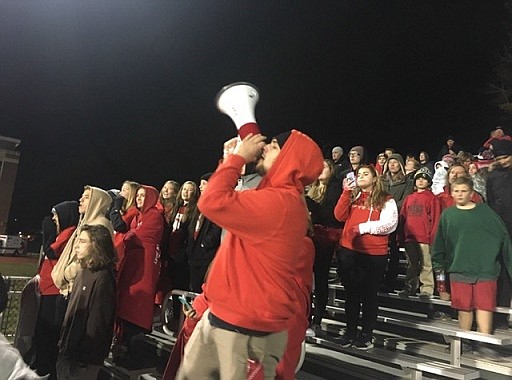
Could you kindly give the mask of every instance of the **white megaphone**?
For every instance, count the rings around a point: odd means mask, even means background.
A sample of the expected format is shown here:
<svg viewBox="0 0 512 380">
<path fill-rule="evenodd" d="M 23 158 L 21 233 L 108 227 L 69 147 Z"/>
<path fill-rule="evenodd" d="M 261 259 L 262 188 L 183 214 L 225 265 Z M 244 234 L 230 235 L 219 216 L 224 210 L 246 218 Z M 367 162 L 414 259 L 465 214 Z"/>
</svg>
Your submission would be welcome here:
<svg viewBox="0 0 512 380">
<path fill-rule="evenodd" d="M 240 138 L 243 139 L 250 133 L 257 134 L 261 133 L 257 124 L 254 113 L 255 107 L 259 99 L 259 94 L 257 88 L 252 84 L 245 82 L 236 82 L 223 87 L 218 93 L 216 97 L 216 105 L 219 111 L 229 116 L 234 123 L 238 131 Z"/>
</svg>

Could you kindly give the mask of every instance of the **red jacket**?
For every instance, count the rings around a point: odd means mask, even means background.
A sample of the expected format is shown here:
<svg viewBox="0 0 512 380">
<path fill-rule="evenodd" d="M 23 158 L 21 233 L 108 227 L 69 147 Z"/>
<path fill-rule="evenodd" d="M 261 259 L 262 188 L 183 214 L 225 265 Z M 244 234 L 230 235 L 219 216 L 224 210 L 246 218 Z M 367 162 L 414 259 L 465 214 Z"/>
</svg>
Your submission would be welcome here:
<svg viewBox="0 0 512 380">
<path fill-rule="evenodd" d="M 351 191 L 344 190 L 337 203 L 334 210 L 335 217 L 340 221 L 345 222 L 344 228 L 340 240 L 340 245 L 351 250 L 372 255 L 386 255 L 388 252 L 388 235 L 396 229 L 398 220 L 398 212 L 396 203 L 390 195 L 382 210 L 369 208 L 365 205 L 365 201 L 370 194 L 366 192 L 361 192 L 357 199 L 351 203 Z M 359 233 L 353 232 L 356 225 Z"/>
<path fill-rule="evenodd" d="M 56 238 L 55 242 L 50 245 L 50 247 L 54 252 L 57 258 L 55 259 L 48 259 L 46 256 L 41 266 L 39 273 L 40 277 L 39 284 L 40 295 L 59 295 L 59 289 L 55 285 L 51 276 L 51 273 L 69 239 L 75 230 L 77 226 L 70 226 L 62 231 Z"/>
<path fill-rule="evenodd" d="M 153 309 L 156 283 L 160 272 L 160 256 L 159 245 L 163 229 L 164 220 L 162 214 L 155 206 L 158 199 L 158 192 L 155 188 L 148 186 L 142 186 L 147 190 L 143 207 L 132 221 L 130 229 L 124 236 L 125 252 L 125 260 L 122 270 L 118 276 L 118 301 L 117 312 L 119 317 L 148 330 L 152 328 Z"/>
<path fill-rule="evenodd" d="M 117 253 L 116 270 L 118 274 L 122 271 L 122 266 L 124 265 L 125 253 L 125 249 L 124 238 L 127 232 L 123 232 L 115 231 L 113 237 L 114 244 Z M 130 227 L 133 219 L 137 216 L 139 212 L 134 205 L 126 210 L 125 214 L 122 215 L 122 218 L 127 227 Z"/>
<path fill-rule="evenodd" d="M 417 242 L 432 245 L 441 213 L 441 204 L 437 197 L 429 190 L 425 190 L 421 192 L 415 192 L 407 196 L 405 199 L 400 212 L 400 224 L 403 228 L 399 235 L 400 242 Z"/>
<path fill-rule="evenodd" d="M 455 205 L 455 202 L 450 192 L 449 185 L 448 187 L 447 185 L 443 187 L 443 192 L 436 195 L 436 196 L 439 200 L 440 201 L 442 210 Z M 475 203 L 483 203 L 483 199 L 481 195 L 478 193 L 474 191 L 472 197 L 471 196 L 471 201 Z"/>
<path fill-rule="evenodd" d="M 312 183 L 319 175 L 323 167 L 322 153 L 315 142 L 300 132 L 293 130 L 281 150 L 272 167 L 260 183 L 257 189 L 238 192 L 234 190 L 246 160 L 235 154 L 227 157 L 211 177 L 207 188 L 199 200 L 199 209 L 207 218 L 228 231 L 218 250 L 205 287 L 205 295 L 209 299 L 211 312 L 217 317 L 230 324 L 257 331 L 274 332 L 286 330 L 290 319 L 297 313 L 297 305 L 302 302 L 297 295 L 299 262 L 297 258 L 302 249 L 308 226 L 308 213 L 303 195 L 305 185 Z"/>
</svg>

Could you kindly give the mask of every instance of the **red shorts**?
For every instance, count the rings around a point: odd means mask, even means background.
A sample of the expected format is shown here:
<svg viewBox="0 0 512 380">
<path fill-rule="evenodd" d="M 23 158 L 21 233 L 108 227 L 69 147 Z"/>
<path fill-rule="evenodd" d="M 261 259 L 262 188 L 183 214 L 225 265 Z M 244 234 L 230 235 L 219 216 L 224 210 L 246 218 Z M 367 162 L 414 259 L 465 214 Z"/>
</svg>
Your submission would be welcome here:
<svg viewBox="0 0 512 380">
<path fill-rule="evenodd" d="M 453 309 L 464 311 L 480 310 L 493 312 L 496 307 L 497 280 L 485 280 L 483 281 L 477 281 L 475 284 L 451 281 L 451 305 Z"/>
</svg>

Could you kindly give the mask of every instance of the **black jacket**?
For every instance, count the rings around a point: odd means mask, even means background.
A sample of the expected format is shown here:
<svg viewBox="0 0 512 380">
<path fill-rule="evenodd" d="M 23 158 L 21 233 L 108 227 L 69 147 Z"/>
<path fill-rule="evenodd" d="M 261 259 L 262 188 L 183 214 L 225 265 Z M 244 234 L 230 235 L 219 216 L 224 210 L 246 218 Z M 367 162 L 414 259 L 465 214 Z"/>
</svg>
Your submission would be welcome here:
<svg viewBox="0 0 512 380">
<path fill-rule="evenodd" d="M 113 272 L 106 270 L 92 272 L 88 269 L 83 269 L 78 274 L 75 280 L 64 319 L 59 346 L 60 355 L 70 358 L 79 363 L 101 365 L 108 354 L 112 339 L 115 313 L 116 295 L 115 278 Z"/>
<path fill-rule="evenodd" d="M 489 173 L 486 184 L 487 201 L 489 205 L 504 221 L 510 235 L 512 232 L 512 168 L 496 168 Z"/>
<path fill-rule="evenodd" d="M 213 259 L 220 244 L 221 228 L 205 217 L 195 239 L 193 233 L 189 232 L 186 247 L 189 265 L 208 265 Z M 196 220 L 194 224 L 198 221 Z"/>
<path fill-rule="evenodd" d="M 308 208 L 311 213 L 311 219 L 313 224 L 319 224 L 327 227 L 338 228 L 342 228 L 343 224 L 334 217 L 334 209 L 342 192 L 342 181 L 334 176 L 329 181 L 323 201 L 321 203 L 317 203 L 307 196 L 306 195 L 306 200 Z"/>
</svg>

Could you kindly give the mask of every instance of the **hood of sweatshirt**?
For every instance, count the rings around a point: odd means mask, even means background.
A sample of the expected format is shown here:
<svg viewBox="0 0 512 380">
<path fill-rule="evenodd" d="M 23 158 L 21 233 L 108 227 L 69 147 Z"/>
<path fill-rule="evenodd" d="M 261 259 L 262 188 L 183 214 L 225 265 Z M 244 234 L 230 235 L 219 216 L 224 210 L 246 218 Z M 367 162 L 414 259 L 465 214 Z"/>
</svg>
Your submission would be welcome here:
<svg viewBox="0 0 512 380">
<path fill-rule="evenodd" d="M 78 203 L 77 201 L 66 201 L 59 203 L 53 207 L 53 209 L 57 215 L 59 220 L 60 230 L 62 231 L 69 227 L 73 226 L 77 226 L 79 220 Z"/>
<path fill-rule="evenodd" d="M 317 144 L 309 137 L 303 133 L 296 130 L 292 130 L 290 135 L 282 147 L 276 160 L 268 172 L 263 178 L 258 187 L 259 189 L 267 187 L 288 188 L 295 188 L 302 192 L 306 186 L 314 182 L 318 177 L 323 169 L 323 156 L 321 151 Z"/>
</svg>

